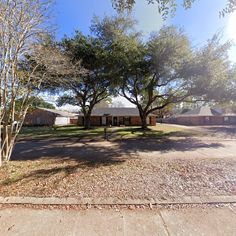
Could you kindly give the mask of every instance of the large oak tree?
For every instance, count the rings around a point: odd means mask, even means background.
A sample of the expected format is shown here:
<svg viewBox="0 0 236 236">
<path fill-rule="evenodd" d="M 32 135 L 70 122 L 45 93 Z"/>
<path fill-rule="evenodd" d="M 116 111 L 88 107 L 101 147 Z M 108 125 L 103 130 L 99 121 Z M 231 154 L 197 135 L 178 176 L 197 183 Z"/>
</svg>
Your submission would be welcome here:
<svg viewBox="0 0 236 236">
<path fill-rule="evenodd" d="M 70 73 L 62 77 L 58 86 L 64 90 L 64 94 L 58 100 L 58 105 L 62 105 L 67 104 L 75 105 L 80 107 L 83 114 L 84 120 L 84 125 L 86 129 L 90 128 L 91 113 L 95 106 L 103 100 L 108 98 L 109 94 L 109 89 L 111 82 L 112 77 L 110 75 L 110 71 L 107 67 L 109 58 L 107 52 L 104 47 L 101 41 L 94 37 L 90 36 L 86 36 L 79 32 L 76 32 L 75 36 L 71 38 L 65 38 L 61 43 L 61 49 L 64 54 L 69 58 L 71 65 L 75 68 L 74 72 Z M 79 73 L 74 73 L 77 71 Z"/>
<path fill-rule="evenodd" d="M 224 99 L 229 91 L 230 83 L 233 73 L 231 73 L 232 69 L 227 57 L 227 52 L 230 46 L 228 43 L 220 44 L 216 36 L 206 44 L 203 48 L 197 49 L 193 49 L 187 37 L 182 31 L 172 27 L 164 27 L 157 33 L 152 35 L 147 42 L 142 42 L 139 36 L 132 27 L 134 24 L 130 18 L 119 17 L 117 18 L 106 18 L 101 21 L 97 22 L 98 36 L 107 45 L 107 49 L 110 53 L 110 60 L 112 63 L 113 74 L 117 76 L 117 90 L 120 95 L 124 96 L 127 100 L 136 105 L 139 111 L 143 129 L 147 128 L 147 116 L 154 111 L 160 110 L 171 104 L 186 101 L 190 96 L 192 101 L 201 100 L 211 100 Z"/>
</svg>

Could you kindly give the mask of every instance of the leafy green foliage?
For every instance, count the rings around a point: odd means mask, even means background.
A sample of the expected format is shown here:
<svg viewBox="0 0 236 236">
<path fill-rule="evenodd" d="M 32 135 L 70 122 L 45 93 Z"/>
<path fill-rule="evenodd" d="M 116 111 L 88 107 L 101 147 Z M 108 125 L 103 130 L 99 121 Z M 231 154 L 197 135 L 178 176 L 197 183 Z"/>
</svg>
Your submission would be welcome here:
<svg viewBox="0 0 236 236">
<path fill-rule="evenodd" d="M 29 99 L 30 107 L 29 105 L 29 110 L 33 110 L 37 108 L 38 107 L 51 109 L 55 109 L 55 106 L 53 104 L 46 102 L 43 98 L 39 97 L 30 97 Z M 20 99 L 16 100 L 16 111 L 19 111 L 22 104 L 23 100 L 21 97 Z"/>
<path fill-rule="evenodd" d="M 99 24 L 99 32 L 98 37 L 103 41 L 106 48 L 110 53 L 111 69 L 116 76 L 117 88 L 118 93 L 125 97 L 129 101 L 138 107 L 143 124 L 143 128 L 146 128 L 146 121 L 147 115 L 155 111 L 164 109 L 174 103 L 182 102 L 192 97 L 191 101 L 198 100 L 214 100 L 226 98 L 231 84 L 233 73 L 231 72 L 231 66 L 228 60 L 227 53 L 230 47 L 230 43 L 220 44 L 218 35 L 213 37 L 206 46 L 197 50 L 193 50 L 187 37 L 182 30 L 179 30 L 174 27 L 164 27 L 158 32 L 152 35 L 147 43 L 143 43 L 140 39 L 139 34 L 133 30 L 134 22 L 130 25 L 130 19 L 121 18 L 117 17 L 103 20 Z"/>
<path fill-rule="evenodd" d="M 112 78 L 108 67 L 109 61 L 109 53 L 105 50 L 104 46 L 101 41 L 94 37 L 90 36 L 86 36 L 79 32 L 77 30 L 75 36 L 71 38 L 66 37 L 60 44 L 61 50 L 69 59 L 74 68 L 77 68 L 78 73 L 72 73 L 62 77 L 62 79 L 59 85 L 66 93 L 58 100 L 58 105 L 71 104 L 80 106 L 82 112 L 84 116 L 85 123 L 85 127 L 88 128 L 90 127 L 90 118 L 92 110 L 94 106 L 109 96 L 109 87 L 111 83 Z M 80 68 L 82 68 L 82 74 Z"/>
</svg>

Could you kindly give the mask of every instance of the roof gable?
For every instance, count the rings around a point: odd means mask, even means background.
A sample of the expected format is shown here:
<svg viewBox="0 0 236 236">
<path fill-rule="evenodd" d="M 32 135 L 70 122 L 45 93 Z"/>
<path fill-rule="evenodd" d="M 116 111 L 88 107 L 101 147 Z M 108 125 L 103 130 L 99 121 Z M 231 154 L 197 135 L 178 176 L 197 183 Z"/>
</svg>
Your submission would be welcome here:
<svg viewBox="0 0 236 236">
<path fill-rule="evenodd" d="M 184 113 L 177 116 L 186 116 L 184 117 L 189 116 L 213 116 L 222 115 L 224 114 L 220 111 L 216 109 L 211 108 L 207 106 L 202 106 L 204 107 L 197 108 Z"/>
<path fill-rule="evenodd" d="M 111 107 L 107 108 L 99 108 L 93 109 L 91 116 L 140 116 L 138 108 L 123 107 L 119 107 L 113 108 L 115 107 Z M 83 115 L 82 113 L 79 115 Z M 150 115 L 152 115 L 151 113 Z"/>
<path fill-rule="evenodd" d="M 37 109 L 43 110 L 48 112 L 56 114 L 57 116 L 64 117 L 73 117 L 77 115 L 78 114 L 71 113 L 66 111 L 62 111 L 54 109 L 50 109 L 46 108 L 37 107 Z"/>
</svg>

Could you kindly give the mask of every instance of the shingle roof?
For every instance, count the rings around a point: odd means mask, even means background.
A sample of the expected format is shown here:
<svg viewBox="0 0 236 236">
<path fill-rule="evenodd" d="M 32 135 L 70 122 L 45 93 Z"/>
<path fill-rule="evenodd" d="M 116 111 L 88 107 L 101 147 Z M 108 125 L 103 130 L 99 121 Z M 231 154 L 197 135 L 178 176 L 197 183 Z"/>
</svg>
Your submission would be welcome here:
<svg viewBox="0 0 236 236">
<path fill-rule="evenodd" d="M 115 108 L 98 108 L 93 110 L 91 115 L 94 116 L 102 116 L 106 115 L 115 116 L 139 116 L 139 112 L 138 108 L 119 107 Z M 81 113 L 80 115 L 82 115 Z"/>
<path fill-rule="evenodd" d="M 61 117 L 74 117 L 78 114 L 68 112 L 66 111 L 62 111 L 54 109 L 51 109 L 38 107 L 36 108 L 39 109 L 47 111 L 55 114 Z"/>
<path fill-rule="evenodd" d="M 225 113 L 224 116 L 236 116 L 236 113 Z"/>
<path fill-rule="evenodd" d="M 190 116 L 213 116 L 222 115 L 224 114 L 220 111 L 216 109 L 211 108 L 207 106 L 205 106 L 195 109 L 189 111 L 179 115 L 177 115 L 183 117 Z"/>
</svg>

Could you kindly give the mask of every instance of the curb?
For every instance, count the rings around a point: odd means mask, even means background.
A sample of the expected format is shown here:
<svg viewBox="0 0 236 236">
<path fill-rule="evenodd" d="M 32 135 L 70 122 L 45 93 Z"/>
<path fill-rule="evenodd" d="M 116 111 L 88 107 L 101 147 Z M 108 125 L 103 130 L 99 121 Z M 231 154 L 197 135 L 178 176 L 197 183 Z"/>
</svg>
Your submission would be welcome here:
<svg viewBox="0 0 236 236">
<path fill-rule="evenodd" d="M 236 203 L 236 195 L 232 196 L 207 196 L 201 197 L 195 196 L 161 200 L 159 199 L 152 199 L 146 200 L 134 199 L 122 200 L 111 198 L 96 199 L 90 198 L 76 199 L 78 198 L 65 198 L 47 197 L 43 198 L 31 197 L 0 197 L 0 204 L 20 204 L 43 205 L 144 205 L 148 204 L 159 205 L 163 205 L 186 204 L 219 204 Z"/>
</svg>

